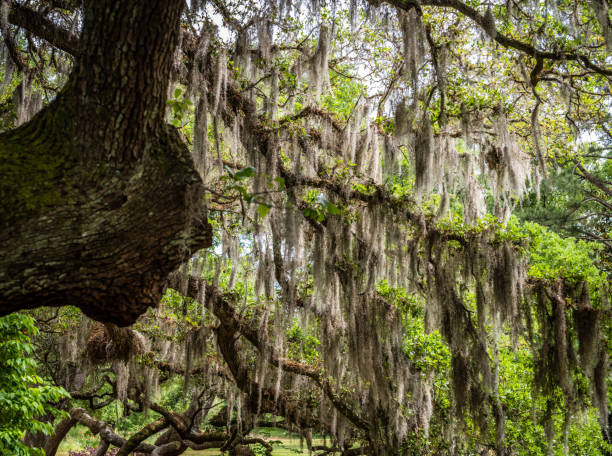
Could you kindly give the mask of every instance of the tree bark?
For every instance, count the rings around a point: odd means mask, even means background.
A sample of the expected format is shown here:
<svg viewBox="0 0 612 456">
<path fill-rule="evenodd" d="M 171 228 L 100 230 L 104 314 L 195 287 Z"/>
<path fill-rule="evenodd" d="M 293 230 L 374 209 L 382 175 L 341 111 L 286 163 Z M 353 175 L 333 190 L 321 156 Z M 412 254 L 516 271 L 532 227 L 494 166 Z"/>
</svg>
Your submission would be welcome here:
<svg viewBox="0 0 612 456">
<path fill-rule="evenodd" d="M 100 444 L 97 448 L 95 453 L 94 456 L 105 456 L 110 446 L 110 443 L 104 440 L 101 440 Z"/>
<path fill-rule="evenodd" d="M 77 421 L 88 428 L 95 435 L 99 434 L 101 439 L 108 442 L 112 445 L 120 448 L 125 444 L 126 440 L 115 433 L 107 423 L 92 417 L 83 409 L 74 407 L 70 411 L 71 418 Z M 156 449 L 155 445 L 144 443 L 140 443 L 134 451 L 146 453 L 151 453 Z"/>
<path fill-rule="evenodd" d="M 169 424 L 165 418 L 161 418 L 148 424 L 132 435 L 121 447 L 115 456 L 127 456 L 145 440 L 155 434 L 166 428 Z"/>
<path fill-rule="evenodd" d="M 48 436 L 44 445 L 43 450 L 46 456 L 55 456 L 60 445 L 63 440 L 72 427 L 77 424 L 77 420 L 71 417 L 70 418 L 66 418 L 60 421 L 55 428 L 53 434 Z"/>
<path fill-rule="evenodd" d="M 211 230 L 206 218 L 193 209 L 200 206 L 203 188 L 189 152 L 174 129 L 164 122 L 165 104 L 174 52 L 178 39 L 182 0 L 158 1 L 143 0 L 129 1 L 92 0 L 84 4 L 84 25 L 73 72 L 66 86 L 53 102 L 24 126 L 0 136 L 0 271 L 0 316 L 20 309 L 48 306 L 75 305 L 92 318 L 122 325 L 130 324 L 149 307 L 157 304 L 162 294 L 166 277 L 193 251 L 211 244 Z"/>
</svg>

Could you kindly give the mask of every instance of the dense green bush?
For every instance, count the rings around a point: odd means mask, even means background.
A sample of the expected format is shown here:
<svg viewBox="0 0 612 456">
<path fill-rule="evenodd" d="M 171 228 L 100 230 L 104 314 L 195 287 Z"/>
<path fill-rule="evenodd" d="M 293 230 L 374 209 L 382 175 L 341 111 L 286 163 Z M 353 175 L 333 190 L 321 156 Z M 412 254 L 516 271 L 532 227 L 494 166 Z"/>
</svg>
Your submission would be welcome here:
<svg viewBox="0 0 612 456">
<path fill-rule="evenodd" d="M 37 364 L 32 357 L 34 348 L 29 337 L 36 335 L 38 331 L 31 317 L 23 314 L 11 314 L 0 319 L 0 454 L 5 455 L 19 456 L 42 455 L 42 450 L 27 447 L 22 441 L 27 431 L 34 433 L 39 432 L 47 434 L 53 430 L 52 425 L 40 418 L 46 416 L 58 416 L 63 414 L 52 405 L 68 395 L 62 388 L 48 385 L 37 373 Z"/>
</svg>

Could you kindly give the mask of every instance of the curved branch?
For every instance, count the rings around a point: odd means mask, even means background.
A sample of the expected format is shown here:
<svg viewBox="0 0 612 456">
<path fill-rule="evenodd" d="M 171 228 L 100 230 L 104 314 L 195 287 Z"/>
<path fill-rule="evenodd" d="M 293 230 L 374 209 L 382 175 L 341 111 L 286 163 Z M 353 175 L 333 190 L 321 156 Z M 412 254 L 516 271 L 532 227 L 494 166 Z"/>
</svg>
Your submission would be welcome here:
<svg viewBox="0 0 612 456">
<path fill-rule="evenodd" d="M 36 36 L 45 40 L 54 46 L 74 56 L 77 55 L 78 42 L 78 38 L 69 31 L 59 26 L 41 14 L 23 5 L 13 1 L 11 4 L 8 19 L 10 23 L 26 30 Z"/>
<path fill-rule="evenodd" d="M 145 426 L 139 431 L 133 434 L 120 448 L 116 456 L 126 456 L 135 450 L 144 440 L 166 428 L 169 424 L 168 420 L 164 417 L 152 422 Z"/>
<path fill-rule="evenodd" d="M 55 456 L 60 444 L 63 440 L 72 427 L 77 424 L 77 420 L 71 417 L 62 420 L 56 425 L 54 431 L 45 442 L 43 449 L 45 456 Z"/>
<path fill-rule="evenodd" d="M 510 48 L 537 59 L 542 59 L 560 61 L 576 61 L 586 68 L 605 76 L 612 76 L 612 69 L 601 66 L 595 63 L 588 57 L 582 54 L 576 52 L 558 51 L 546 51 L 540 50 L 530 44 L 502 34 L 493 27 L 494 33 L 489 33 L 496 42 L 507 48 Z M 453 9 L 463 14 L 471 19 L 485 31 L 489 29 L 486 17 L 475 9 L 459 0 L 424 0 L 420 2 L 420 6 L 430 6 L 448 8 Z M 415 2 L 408 0 L 386 0 L 384 1 L 400 9 L 408 11 L 415 7 Z M 380 3 L 379 1 L 369 0 L 373 3 Z"/>
<path fill-rule="evenodd" d="M 126 440 L 115 433 L 110 426 L 106 423 L 90 416 L 85 409 L 75 407 L 71 409 L 69 413 L 72 418 L 88 428 L 95 435 L 99 434 L 102 439 L 119 448 L 126 444 Z M 157 448 L 153 445 L 144 443 L 140 443 L 134 450 L 138 452 L 151 453 Z"/>
</svg>

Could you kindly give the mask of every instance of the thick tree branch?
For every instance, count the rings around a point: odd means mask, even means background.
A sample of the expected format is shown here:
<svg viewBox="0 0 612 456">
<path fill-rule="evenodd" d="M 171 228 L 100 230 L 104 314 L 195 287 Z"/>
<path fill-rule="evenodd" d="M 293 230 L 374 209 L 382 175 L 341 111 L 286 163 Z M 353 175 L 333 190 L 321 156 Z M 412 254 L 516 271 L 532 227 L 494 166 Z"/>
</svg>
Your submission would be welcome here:
<svg viewBox="0 0 612 456">
<path fill-rule="evenodd" d="M 91 0 L 84 3 L 84 23 L 73 71 L 59 95 L 29 122 L 18 129 L 0 134 L 0 259 L 0 316 L 21 309 L 48 306 L 76 305 L 92 318 L 124 325 L 130 324 L 149 307 L 158 304 L 166 276 L 180 264 L 189 250 L 204 247 L 213 235 L 205 218 L 201 217 L 194 227 L 188 227 L 201 206 L 202 184 L 188 149 L 175 130 L 165 123 L 167 90 L 179 33 L 180 16 L 184 5 L 182 0 L 162 1 L 140 0 L 125 1 Z M 43 28 L 49 37 L 57 36 L 47 23 Z"/>
<path fill-rule="evenodd" d="M 45 40 L 54 46 L 74 56 L 77 55 L 78 42 L 78 38 L 70 33 L 70 31 L 62 28 L 41 14 L 22 4 L 12 1 L 8 18 L 9 22 L 28 31 L 33 35 Z"/>
<path fill-rule="evenodd" d="M 63 440 L 72 427 L 77 424 L 77 420 L 71 416 L 70 418 L 66 418 L 60 421 L 55 427 L 53 434 L 49 436 L 44 445 L 43 450 L 46 456 L 55 456 L 60 445 Z"/>
<path fill-rule="evenodd" d="M 146 439 L 168 427 L 169 423 L 168 418 L 163 417 L 144 426 L 138 431 L 130 436 L 120 448 L 116 455 L 117 456 L 127 456 L 132 452 Z"/>
<path fill-rule="evenodd" d="M 607 196 L 612 197 L 612 190 L 607 184 L 607 183 L 600 179 L 596 176 L 587 171 L 582 164 L 578 163 L 577 162 L 576 166 L 581 173 L 576 173 L 604 192 Z"/>
<path fill-rule="evenodd" d="M 85 409 L 79 408 L 72 408 L 69 413 L 72 418 L 88 428 L 95 435 L 99 434 L 102 439 L 117 447 L 121 448 L 126 443 L 126 439 L 123 438 L 116 434 L 108 424 L 89 415 Z M 153 445 L 144 443 L 140 443 L 134 450 L 138 452 L 151 453 L 157 448 Z"/>
</svg>

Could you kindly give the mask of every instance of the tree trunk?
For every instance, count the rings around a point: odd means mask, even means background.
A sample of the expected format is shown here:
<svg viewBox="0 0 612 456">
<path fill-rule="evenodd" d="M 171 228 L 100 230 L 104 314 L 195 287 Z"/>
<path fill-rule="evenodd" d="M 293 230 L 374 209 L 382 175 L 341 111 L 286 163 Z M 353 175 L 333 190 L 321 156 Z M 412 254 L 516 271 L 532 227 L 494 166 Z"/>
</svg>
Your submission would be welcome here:
<svg viewBox="0 0 612 456">
<path fill-rule="evenodd" d="M 76 305 L 93 318 L 126 326 L 160 300 L 166 278 L 193 250 L 211 245 L 211 230 L 205 217 L 193 212 L 201 203 L 202 185 L 189 152 L 174 129 L 164 122 L 165 104 L 174 52 L 178 38 L 182 0 L 160 1 L 143 0 L 131 1 L 94 0 L 85 3 L 84 25 L 73 72 L 66 86 L 53 102 L 24 126 L 0 136 L 0 269 L 0 316 L 19 309 L 43 306 Z"/>
</svg>

